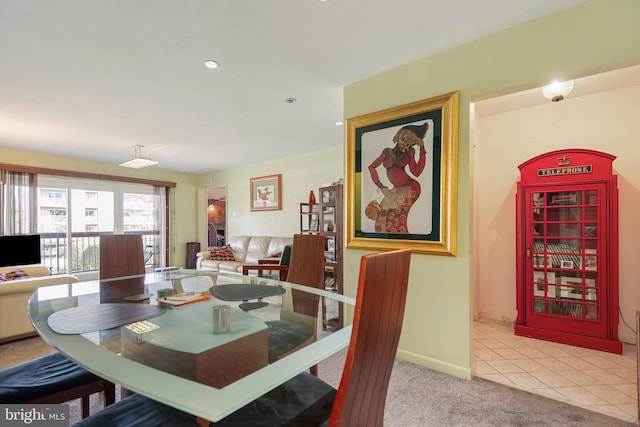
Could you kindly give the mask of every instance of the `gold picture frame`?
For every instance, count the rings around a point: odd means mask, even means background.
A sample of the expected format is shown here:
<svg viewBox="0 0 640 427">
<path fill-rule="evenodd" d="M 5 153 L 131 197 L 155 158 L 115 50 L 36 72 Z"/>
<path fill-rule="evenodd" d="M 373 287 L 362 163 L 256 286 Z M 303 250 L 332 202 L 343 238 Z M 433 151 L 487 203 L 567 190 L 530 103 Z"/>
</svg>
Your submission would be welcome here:
<svg viewBox="0 0 640 427">
<path fill-rule="evenodd" d="M 251 211 L 260 211 L 281 210 L 281 174 L 275 174 L 273 175 L 263 176 L 254 178 L 250 178 L 250 201 Z"/>
<path fill-rule="evenodd" d="M 410 248 L 417 253 L 456 256 L 458 127 L 459 115 L 459 91 L 348 119 L 346 127 L 347 148 L 346 159 L 347 223 L 347 247 L 355 249 L 386 250 Z"/>
</svg>

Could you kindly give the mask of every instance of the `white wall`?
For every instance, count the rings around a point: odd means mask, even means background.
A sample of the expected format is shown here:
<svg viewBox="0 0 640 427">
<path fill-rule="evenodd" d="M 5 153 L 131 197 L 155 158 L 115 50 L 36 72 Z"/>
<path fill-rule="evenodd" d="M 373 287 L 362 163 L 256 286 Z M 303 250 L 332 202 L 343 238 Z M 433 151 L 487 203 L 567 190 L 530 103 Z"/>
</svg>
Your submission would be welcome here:
<svg viewBox="0 0 640 427">
<path fill-rule="evenodd" d="M 475 169 L 473 173 L 473 216 L 477 227 L 475 245 L 477 283 L 475 309 L 477 315 L 489 318 L 515 320 L 516 306 L 515 241 L 515 196 L 519 173 L 518 165 L 535 156 L 548 151 L 567 148 L 588 148 L 610 153 L 618 157 L 613 163 L 614 171 L 618 176 L 619 194 L 620 307 L 624 320 L 632 327 L 635 323 L 635 312 L 640 309 L 640 281 L 636 268 L 638 263 L 640 232 L 638 217 L 640 210 L 640 169 L 637 164 L 640 153 L 640 121 L 637 114 L 640 109 L 640 86 L 579 97 L 568 97 L 564 101 L 487 116 L 475 115 L 474 142 Z M 619 338 L 626 342 L 635 342 L 634 333 L 620 319 Z"/>
</svg>

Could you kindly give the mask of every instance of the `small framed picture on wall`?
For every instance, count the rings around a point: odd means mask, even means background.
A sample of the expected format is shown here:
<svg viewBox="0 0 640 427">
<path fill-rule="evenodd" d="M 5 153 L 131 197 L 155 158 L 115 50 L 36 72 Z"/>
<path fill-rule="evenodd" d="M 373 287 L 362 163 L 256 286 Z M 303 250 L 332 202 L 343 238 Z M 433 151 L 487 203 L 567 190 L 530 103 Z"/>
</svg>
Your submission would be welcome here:
<svg viewBox="0 0 640 427">
<path fill-rule="evenodd" d="M 253 178 L 250 179 L 250 195 L 251 211 L 281 210 L 281 174 L 275 174 L 277 175 L 272 175 Z"/>
</svg>

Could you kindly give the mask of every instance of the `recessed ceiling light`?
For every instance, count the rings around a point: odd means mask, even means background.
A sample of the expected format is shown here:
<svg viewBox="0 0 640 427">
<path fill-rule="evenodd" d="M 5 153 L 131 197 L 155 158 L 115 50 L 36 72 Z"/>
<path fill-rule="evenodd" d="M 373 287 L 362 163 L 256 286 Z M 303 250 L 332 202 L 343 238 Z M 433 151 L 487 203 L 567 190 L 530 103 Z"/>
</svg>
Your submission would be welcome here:
<svg viewBox="0 0 640 427">
<path fill-rule="evenodd" d="M 219 63 L 217 61 L 213 60 L 206 60 L 204 63 L 206 67 L 210 69 L 214 69 L 218 67 L 219 65 Z"/>
<path fill-rule="evenodd" d="M 293 104 L 297 102 L 297 99 L 295 98 L 287 98 L 286 97 L 285 102 L 289 104 Z"/>
<path fill-rule="evenodd" d="M 336 121 L 336 125 L 339 126 L 343 125 L 343 122 L 341 121 Z"/>
</svg>

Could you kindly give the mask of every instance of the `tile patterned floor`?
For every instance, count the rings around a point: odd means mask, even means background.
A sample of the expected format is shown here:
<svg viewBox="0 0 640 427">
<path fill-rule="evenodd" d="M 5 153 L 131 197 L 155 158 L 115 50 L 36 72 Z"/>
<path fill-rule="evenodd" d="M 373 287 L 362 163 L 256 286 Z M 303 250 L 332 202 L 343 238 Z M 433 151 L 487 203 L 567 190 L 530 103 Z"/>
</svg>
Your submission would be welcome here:
<svg viewBox="0 0 640 427">
<path fill-rule="evenodd" d="M 473 346 L 476 376 L 566 402 L 627 421 L 638 423 L 637 365 L 636 346 L 624 344 L 623 355 L 618 355 L 535 339 L 516 336 L 510 323 L 482 319 L 474 323 L 474 335 Z"/>
</svg>

